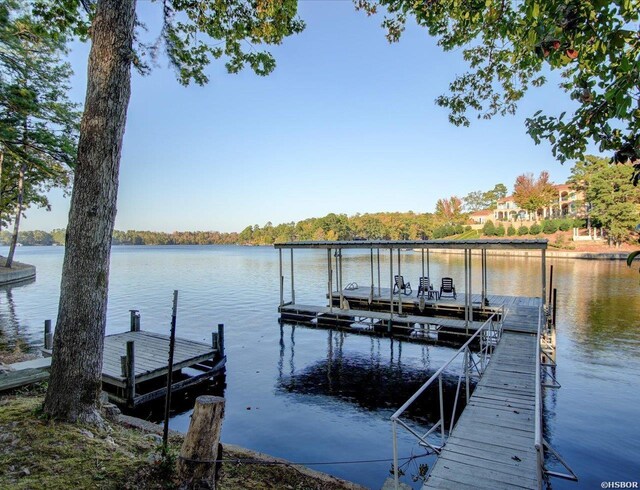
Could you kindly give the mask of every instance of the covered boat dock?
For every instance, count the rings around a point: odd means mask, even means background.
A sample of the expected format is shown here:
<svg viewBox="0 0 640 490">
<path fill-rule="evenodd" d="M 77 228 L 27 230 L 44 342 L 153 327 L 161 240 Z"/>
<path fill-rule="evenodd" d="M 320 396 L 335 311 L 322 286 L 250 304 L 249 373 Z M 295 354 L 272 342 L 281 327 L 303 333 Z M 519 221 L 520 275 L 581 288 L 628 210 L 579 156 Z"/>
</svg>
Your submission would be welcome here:
<svg viewBox="0 0 640 490">
<path fill-rule="evenodd" d="M 279 250 L 280 294 L 279 312 L 282 320 L 381 335 L 398 335 L 413 339 L 463 342 L 488 318 L 495 313 L 504 314 L 505 309 L 520 307 L 536 307 L 545 305 L 546 290 L 546 240 L 498 239 L 494 240 L 428 240 L 406 241 L 372 240 L 340 241 L 307 241 L 278 243 L 273 246 Z M 492 294 L 488 289 L 487 250 L 530 250 L 533 256 L 540 256 L 540 296 L 529 297 Z M 323 304 L 301 304 L 296 301 L 295 254 L 296 249 L 326 249 L 326 295 Z M 432 283 L 430 251 L 446 249 L 464 254 L 464 279 L 455 295 L 440 296 L 439 285 Z M 369 284 L 365 286 L 350 282 L 350 277 L 344 277 L 343 251 L 349 249 L 369 250 Z M 402 252 L 408 250 L 420 255 L 421 280 L 431 284 L 425 292 L 415 283 L 410 292 L 396 287 L 396 276 L 402 276 L 403 267 Z M 479 273 L 481 287 L 474 291 L 472 279 Z M 472 267 L 472 258 L 480 256 L 480 266 Z M 381 264 L 381 258 L 384 254 L 388 256 L 387 264 Z M 288 267 L 288 279 L 284 274 Z"/>
</svg>

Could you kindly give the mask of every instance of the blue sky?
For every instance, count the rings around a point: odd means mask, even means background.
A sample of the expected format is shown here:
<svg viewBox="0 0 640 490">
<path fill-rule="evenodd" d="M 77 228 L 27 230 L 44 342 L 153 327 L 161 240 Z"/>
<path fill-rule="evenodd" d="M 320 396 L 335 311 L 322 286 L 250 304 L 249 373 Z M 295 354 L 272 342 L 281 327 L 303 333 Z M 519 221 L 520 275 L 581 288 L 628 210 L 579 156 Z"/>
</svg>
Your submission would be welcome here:
<svg viewBox="0 0 640 490">
<path fill-rule="evenodd" d="M 449 81 L 466 70 L 460 52 L 442 53 L 425 30 L 410 25 L 399 43 L 389 45 L 380 26 L 381 16 L 370 17 L 355 11 L 351 1 L 302 1 L 298 10 L 308 26 L 304 32 L 271 49 L 277 60 L 277 70 L 266 79 L 245 71 L 238 75 L 227 75 L 222 62 L 214 62 L 207 71 L 211 82 L 204 87 L 179 85 L 163 57 L 150 76 L 134 75 L 122 156 L 116 228 L 165 231 L 200 230 L 240 231 L 247 225 L 296 221 L 333 212 L 350 214 L 383 211 L 433 212 L 438 198 L 490 189 L 500 181 L 511 189 L 518 174 L 548 170 L 554 183 L 565 182 L 571 168 L 554 160 L 547 144 L 535 145 L 525 131 L 524 119 L 540 108 L 556 114 L 566 106 L 566 97 L 554 83 L 528 93 L 516 116 L 473 122 L 471 128 L 458 128 L 448 123 L 446 111 L 436 106 L 433 99 L 447 91 Z M 51 195 L 53 211 L 29 210 L 22 229 L 49 229 L 67 226 L 68 201 L 54 190 Z M 74 70 L 72 98 L 81 103 L 84 98 L 88 45 L 76 44 L 69 58 Z M 139 13 L 155 33 L 160 5 L 140 0 Z"/>
</svg>

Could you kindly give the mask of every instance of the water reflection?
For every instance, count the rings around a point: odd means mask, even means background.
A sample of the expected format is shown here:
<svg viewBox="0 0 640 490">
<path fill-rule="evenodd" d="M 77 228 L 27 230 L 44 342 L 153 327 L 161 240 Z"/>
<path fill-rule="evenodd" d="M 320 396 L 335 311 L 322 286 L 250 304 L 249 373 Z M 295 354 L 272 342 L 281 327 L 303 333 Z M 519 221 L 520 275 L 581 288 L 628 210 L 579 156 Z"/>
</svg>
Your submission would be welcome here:
<svg viewBox="0 0 640 490">
<path fill-rule="evenodd" d="M 14 289 L 26 286 L 35 282 L 35 278 L 31 278 L 16 284 L 0 286 L 0 352 L 15 353 L 30 353 L 35 352 L 36 348 L 32 339 L 32 333 L 29 328 L 21 328 L 19 316 L 16 309 L 16 305 L 13 292 Z"/>
<path fill-rule="evenodd" d="M 342 331 L 330 330 L 326 332 L 325 358 L 316 361 L 297 371 L 295 364 L 295 343 L 296 331 L 302 329 L 301 335 L 305 334 L 304 327 L 284 324 L 280 328 L 280 358 L 278 364 L 277 394 L 297 394 L 330 397 L 355 406 L 360 410 L 375 412 L 393 412 L 415 393 L 441 365 L 441 361 L 432 364 L 430 352 L 438 347 L 423 345 L 413 347 L 412 363 L 404 363 L 402 359 L 403 342 L 390 339 L 370 338 L 369 352 L 345 349 L 345 341 L 349 335 Z M 405 412 L 405 416 L 428 428 L 441 418 L 437 383 L 431 387 Z M 444 408 L 448 427 L 458 387 L 458 373 L 446 372 L 443 377 Z M 464 405 L 464 390 L 461 390 L 456 417 L 460 414 Z M 415 349 L 421 349 L 418 363 L 416 362 Z M 310 398 L 308 403 L 316 403 Z"/>
</svg>

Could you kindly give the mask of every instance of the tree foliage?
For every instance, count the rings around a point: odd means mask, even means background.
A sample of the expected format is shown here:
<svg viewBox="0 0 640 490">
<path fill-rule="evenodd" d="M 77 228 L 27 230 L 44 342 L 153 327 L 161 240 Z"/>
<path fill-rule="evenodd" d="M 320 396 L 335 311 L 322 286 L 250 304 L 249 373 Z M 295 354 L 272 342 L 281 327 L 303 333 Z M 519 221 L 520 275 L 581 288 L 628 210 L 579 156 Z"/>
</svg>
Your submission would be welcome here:
<svg viewBox="0 0 640 490">
<path fill-rule="evenodd" d="M 547 171 L 540 172 L 539 179 L 535 179 L 532 173 L 526 173 L 517 177 L 514 186 L 514 192 L 513 197 L 516 204 L 523 209 L 535 216 L 538 209 L 546 206 L 554 200 L 556 196 L 556 192 L 549 180 L 549 175 Z"/>
<path fill-rule="evenodd" d="M 435 214 L 434 216 L 438 223 L 442 225 L 447 225 L 466 224 L 467 216 L 463 211 L 462 200 L 456 196 L 450 196 L 452 197 L 438 199 L 436 205 Z"/>
<path fill-rule="evenodd" d="M 474 112 L 480 120 L 515 113 L 518 103 L 529 89 L 547 83 L 547 72 L 558 71 L 562 79 L 560 87 L 571 101 L 573 109 L 559 114 L 544 114 L 539 111 L 526 120 L 527 131 L 537 144 L 545 138 L 551 145 L 553 154 L 562 162 L 583 157 L 589 143 L 595 144 L 601 152 L 610 152 L 616 162 L 636 161 L 636 170 L 640 172 L 640 113 L 638 80 L 640 76 L 640 41 L 638 35 L 638 23 L 640 16 L 640 0 L 527 0 L 520 2 L 506 2 L 502 0 L 472 1 L 355 0 L 357 8 L 363 8 L 371 14 L 380 6 L 387 11 L 383 24 L 390 42 L 399 41 L 408 17 L 412 17 L 434 37 L 445 51 L 461 50 L 470 70 L 457 77 L 450 85 L 450 93 L 439 97 L 436 103 L 450 110 L 449 119 L 455 125 L 470 125 L 469 115 Z"/>
<path fill-rule="evenodd" d="M 66 94 L 71 73 L 69 65 L 60 61 L 66 50 L 64 38 L 52 35 L 30 15 L 28 8 L 18 1 L 8 1 L 0 5 L 0 151 L 2 158 L 0 189 L 0 220 L 4 225 L 14 219 L 14 240 L 6 263 L 10 266 L 18 233 L 20 218 L 25 209 L 34 204 L 49 209 L 49 203 L 46 193 L 54 186 L 68 189 L 75 157 L 79 115 L 74 104 L 70 103 Z"/>
<path fill-rule="evenodd" d="M 617 245 L 629 239 L 633 230 L 640 222 L 639 206 L 640 202 L 640 189 L 632 184 L 631 177 L 633 173 L 633 169 L 630 163 L 612 166 L 602 159 L 591 159 L 589 164 L 584 166 L 586 177 L 588 184 L 585 191 L 587 200 L 590 204 L 590 215 L 593 222 L 606 230 L 610 241 Z"/>
<path fill-rule="evenodd" d="M 202 86 L 210 80 L 205 71 L 212 60 L 223 59 L 228 73 L 238 73 L 247 66 L 258 75 L 265 76 L 272 72 L 276 65 L 275 59 L 269 51 L 256 49 L 260 46 L 281 44 L 285 37 L 302 32 L 305 26 L 304 22 L 297 17 L 297 0 L 234 0 L 222 2 L 196 2 L 185 0 L 162 0 L 162 30 L 147 41 L 148 30 L 141 20 L 137 19 L 134 50 L 131 61 L 141 74 L 148 74 L 163 52 L 175 70 L 178 81 L 184 85 L 195 83 Z M 87 0 L 67 0 L 60 2 L 53 0 L 36 0 L 34 10 L 60 33 L 72 32 L 80 36 L 87 36 L 93 11 L 92 3 Z"/>
<path fill-rule="evenodd" d="M 464 210 L 467 212 L 472 212 L 487 209 L 496 209 L 498 200 L 506 197 L 508 190 L 504 184 L 498 182 L 492 190 L 486 191 L 474 191 L 468 194 L 462 199 L 464 203 Z"/>
<path fill-rule="evenodd" d="M 266 75 L 275 68 L 273 57 L 268 52 L 255 49 L 262 44 L 278 44 L 286 37 L 302 30 L 305 24 L 296 18 L 297 0 L 232 0 L 221 2 L 196 2 L 181 0 L 162 0 L 163 28 L 157 40 L 149 45 L 142 41 L 141 24 L 135 13 L 135 0 L 98 0 L 94 11 L 89 0 L 35 0 L 35 10 L 47 23 L 51 32 L 62 37 L 71 32 L 91 36 L 92 44 L 88 66 L 87 94 L 80 133 L 75 181 L 71 203 L 61 284 L 61 293 L 55 332 L 50 382 L 43 410 L 49 416 L 74 421 L 101 423 L 97 410 L 101 381 L 103 338 L 105 330 L 110 254 L 116 207 L 120 158 L 130 94 L 130 74 L 132 65 L 146 73 L 162 45 L 181 83 L 207 83 L 205 69 L 212 59 L 225 58 L 228 72 L 237 73 L 247 65 L 258 75 Z M 88 14 L 89 27 L 81 11 Z"/>
</svg>

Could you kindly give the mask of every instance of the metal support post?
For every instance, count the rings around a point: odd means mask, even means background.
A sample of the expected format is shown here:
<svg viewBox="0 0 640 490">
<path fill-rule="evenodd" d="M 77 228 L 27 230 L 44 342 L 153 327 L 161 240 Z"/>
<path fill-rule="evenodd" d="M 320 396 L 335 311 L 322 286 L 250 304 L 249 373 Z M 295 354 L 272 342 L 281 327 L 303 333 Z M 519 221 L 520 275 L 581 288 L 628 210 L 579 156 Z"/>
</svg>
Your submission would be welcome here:
<svg viewBox="0 0 640 490">
<path fill-rule="evenodd" d="M 400 288 L 398 288 L 398 314 L 402 316 L 402 292 Z M 401 275 L 401 261 L 400 250 L 398 247 L 397 251 L 398 265 L 398 275 Z"/>
<path fill-rule="evenodd" d="M 279 262 L 280 292 L 280 306 L 283 306 L 284 302 L 283 297 L 283 284 L 284 280 L 283 273 L 282 249 L 279 249 Z"/>
<path fill-rule="evenodd" d="M 546 297 L 546 250 L 543 249 L 541 252 L 542 256 L 541 267 L 542 278 L 541 279 L 542 288 L 541 295 L 542 306 L 545 307 Z"/>
<path fill-rule="evenodd" d="M 331 248 L 328 248 L 327 251 L 328 278 L 328 288 L 329 308 L 331 313 L 333 310 L 333 298 L 332 294 L 333 286 L 333 279 L 331 259 Z"/>
<path fill-rule="evenodd" d="M 294 263 L 293 252 L 293 248 L 291 248 L 290 251 L 290 259 L 291 265 L 290 263 L 291 269 L 291 298 L 292 304 L 295 304 L 295 299 L 294 278 Z"/>
<path fill-rule="evenodd" d="M 438 375 L 439 391 L 439 407 L 440 411 L 441 433 L 441 445 L 444 446 L 445 442 L 445 420 L 444 416 L 443 387 L 442 374 Z"/>
</svg>

